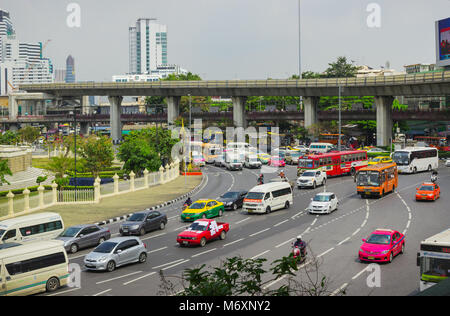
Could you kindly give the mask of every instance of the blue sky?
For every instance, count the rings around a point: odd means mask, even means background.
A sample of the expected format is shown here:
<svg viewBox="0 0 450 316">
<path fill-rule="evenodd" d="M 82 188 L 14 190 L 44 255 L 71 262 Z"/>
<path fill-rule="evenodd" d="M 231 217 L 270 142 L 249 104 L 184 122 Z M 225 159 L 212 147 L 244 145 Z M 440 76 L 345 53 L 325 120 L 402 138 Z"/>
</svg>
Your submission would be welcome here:
<svg viewBox="0 0 450 316">
<path fill-rule="evenodd" d="M 168 25 L 168 60 L 208 79 L 246 79 L 283 78 L 298 72 L 298 0 L 166 0 L 162 1 L 146 0 L 2 0 L 1 8 L 10 11 L 19 40 L 34 42 L 50 40 L 44 55 L 51 58 L 56 68 L 63 68 L 68 54 L 75 56 L 77 80 L 110 81 L 113 74 L 125 74 L 128 70 L 128 28 L 140 17 L 155 17 L 160 23 Z M 378 67 L 389 61 L 392 69 L 403 70 L 403 65 L 414 63 L 434 63 L 436 58 L 435 51 L 435 21 L 450 17 L 450 0 L 301 0 L 302 40 L 302 70 L 322 71 L 339 56 L 346 56 L 357 63 Z M 70 28 L 66 25 L 67 5 L 74 2 L 81 6 L 81 28 Z M 366 9 L 370 3 L 377 3 L 381 9 L 381 28 L 368 28 L 366 21 L 369 14 Z"/>
</svg>

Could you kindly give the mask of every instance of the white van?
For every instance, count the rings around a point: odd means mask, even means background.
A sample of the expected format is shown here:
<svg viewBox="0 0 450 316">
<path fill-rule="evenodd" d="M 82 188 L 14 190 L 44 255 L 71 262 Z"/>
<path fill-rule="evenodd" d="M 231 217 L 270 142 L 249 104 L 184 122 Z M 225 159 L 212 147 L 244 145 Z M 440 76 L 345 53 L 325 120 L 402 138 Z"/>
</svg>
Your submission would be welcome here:
<svg viewBox="0 0 450 316">
<path fill-rule="evenodd" d="M 240 153 L 237 151 L 227 151 L 225 155 L 225 167 L 229 170 L 241 170 L 243 169 L 244 159 L 244 155 Z"/>
<path fill-rule="evenodd" d="M 243 210 L 249 213 L 266 213 L 268 214 L 272 211 L 285 208 L 288 209 L 293 203 L 293 193 L 290 184 L 286 182 L 274 182 L 256 186 L 248 192 L 244 200 Z"/>
<path fill-rule="evenodd" d="M 309 147 L 309 151 L 312 152 L 321 153 L 325 153 L 329 151 L 331 149 L 335 147 L 333 144 L 329 143 L 311 143 Z"/>
<path fill-rule="evenodd" d="M 0 250 L 0 296 L 21 296 L 33 294 L 46 291 L 51 293 L 62 286 L 66 286 L 69 278 L 68 257 L 61 241 L 44 241 L 32 242 L 22 245 L 14 246 Z"/>
<path fill-rule="evenodd" d="M 4 243 L 7 242 L 17 242 L 22 243 L 37 240 L 49 240 L 55 238 L 64 231 L 64 226 L 63 221 L 60 215 L 56 213 L 45 212 L 42 213 L 24 216 L 6 220 L 0 222 L 0 242 Z"/>
</svg>

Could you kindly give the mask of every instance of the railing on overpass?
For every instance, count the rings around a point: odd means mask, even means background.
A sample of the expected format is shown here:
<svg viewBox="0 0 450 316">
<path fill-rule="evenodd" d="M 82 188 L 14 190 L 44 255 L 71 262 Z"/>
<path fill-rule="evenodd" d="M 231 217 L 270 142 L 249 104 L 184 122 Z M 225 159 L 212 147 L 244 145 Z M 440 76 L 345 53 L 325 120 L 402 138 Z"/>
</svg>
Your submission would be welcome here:
<svg viewBox="0 0 450 316">
<path fill-rule="evenodd" d="M 450 82 L 450 71 L 441 71 L 443 72 L 422 73 L 401 75 L 385 76 L 378 76 L 358 78 L 336 78 L 304 79 L 298 80 L 294 79 L 278 80 L 280 79 L 258 80 L 216 80 L 194 81 L 169 81 L 147 82 L 143 83 L 135 82 L 127 83 L 101 82 L 97 83 L 93 82 L 68 84 L 64 83 L 44 84 L 28 84 L 20 85 L 20 90 L 33 91 L 44 91 L 74 89 L 128 89 L 151 88 L 294 88 L 337 87 L 339 86 L 346 87 L 400 85 L 445 82 Z"/>
</svg>

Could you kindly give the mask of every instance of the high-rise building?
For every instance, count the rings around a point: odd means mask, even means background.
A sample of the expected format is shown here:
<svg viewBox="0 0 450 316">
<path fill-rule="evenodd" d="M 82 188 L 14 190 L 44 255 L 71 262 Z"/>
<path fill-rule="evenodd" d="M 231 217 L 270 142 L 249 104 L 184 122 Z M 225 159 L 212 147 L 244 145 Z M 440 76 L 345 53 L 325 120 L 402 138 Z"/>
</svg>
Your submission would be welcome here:
<svg viewBox="0 0 450 316">
<path fill-rule="evenodd" d="M 0 9 L 0 36 L 13 35 L 15 32 L 11 21 L 9 12 L 4 10 Z"/>
<path fill-rule="evenodd" d="M 66 75 L 65 82 L 68 83 L 75 83 L 75 62 L 74 58 L 70 55 L 69 55 L 66 60 Z"/>
<path fill-rule="evenodd" d="M 167 65 L 167 26 L 156 23 L 156 19 L 142 18 L 137 20 L 136 25 L 129 28 L 129 74 L 150 74 L 152 70 L 156 70 L 159 65 Z"/>
</svg>

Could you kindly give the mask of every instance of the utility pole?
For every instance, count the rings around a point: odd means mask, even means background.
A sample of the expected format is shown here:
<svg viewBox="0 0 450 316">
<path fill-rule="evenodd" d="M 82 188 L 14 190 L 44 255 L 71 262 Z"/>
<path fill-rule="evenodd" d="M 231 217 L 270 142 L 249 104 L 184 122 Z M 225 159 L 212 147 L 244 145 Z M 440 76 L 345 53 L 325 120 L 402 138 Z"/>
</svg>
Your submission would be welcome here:
<svg viewBox="0 0 450 316">
<path fill-rule="evenodd" d="M 341 101 L 342 87 L 343 86 L 339 85 L 339 123 L 338 140 L 338 150 L 341 151 L 341 132 L 342 128 L 341 117 Z"/>
<path fill-rule="evenodd" d="M 301 56 L 301 0 L 298 0 L 298 42 L 299 48 L 298 46 L 299 62 L 299 78 L 301 81 L 302 77 Z M 301 109 L 302 111 L 303 103 L 302 96 L 299 96 L 300 111 Z"/>
</svg>

